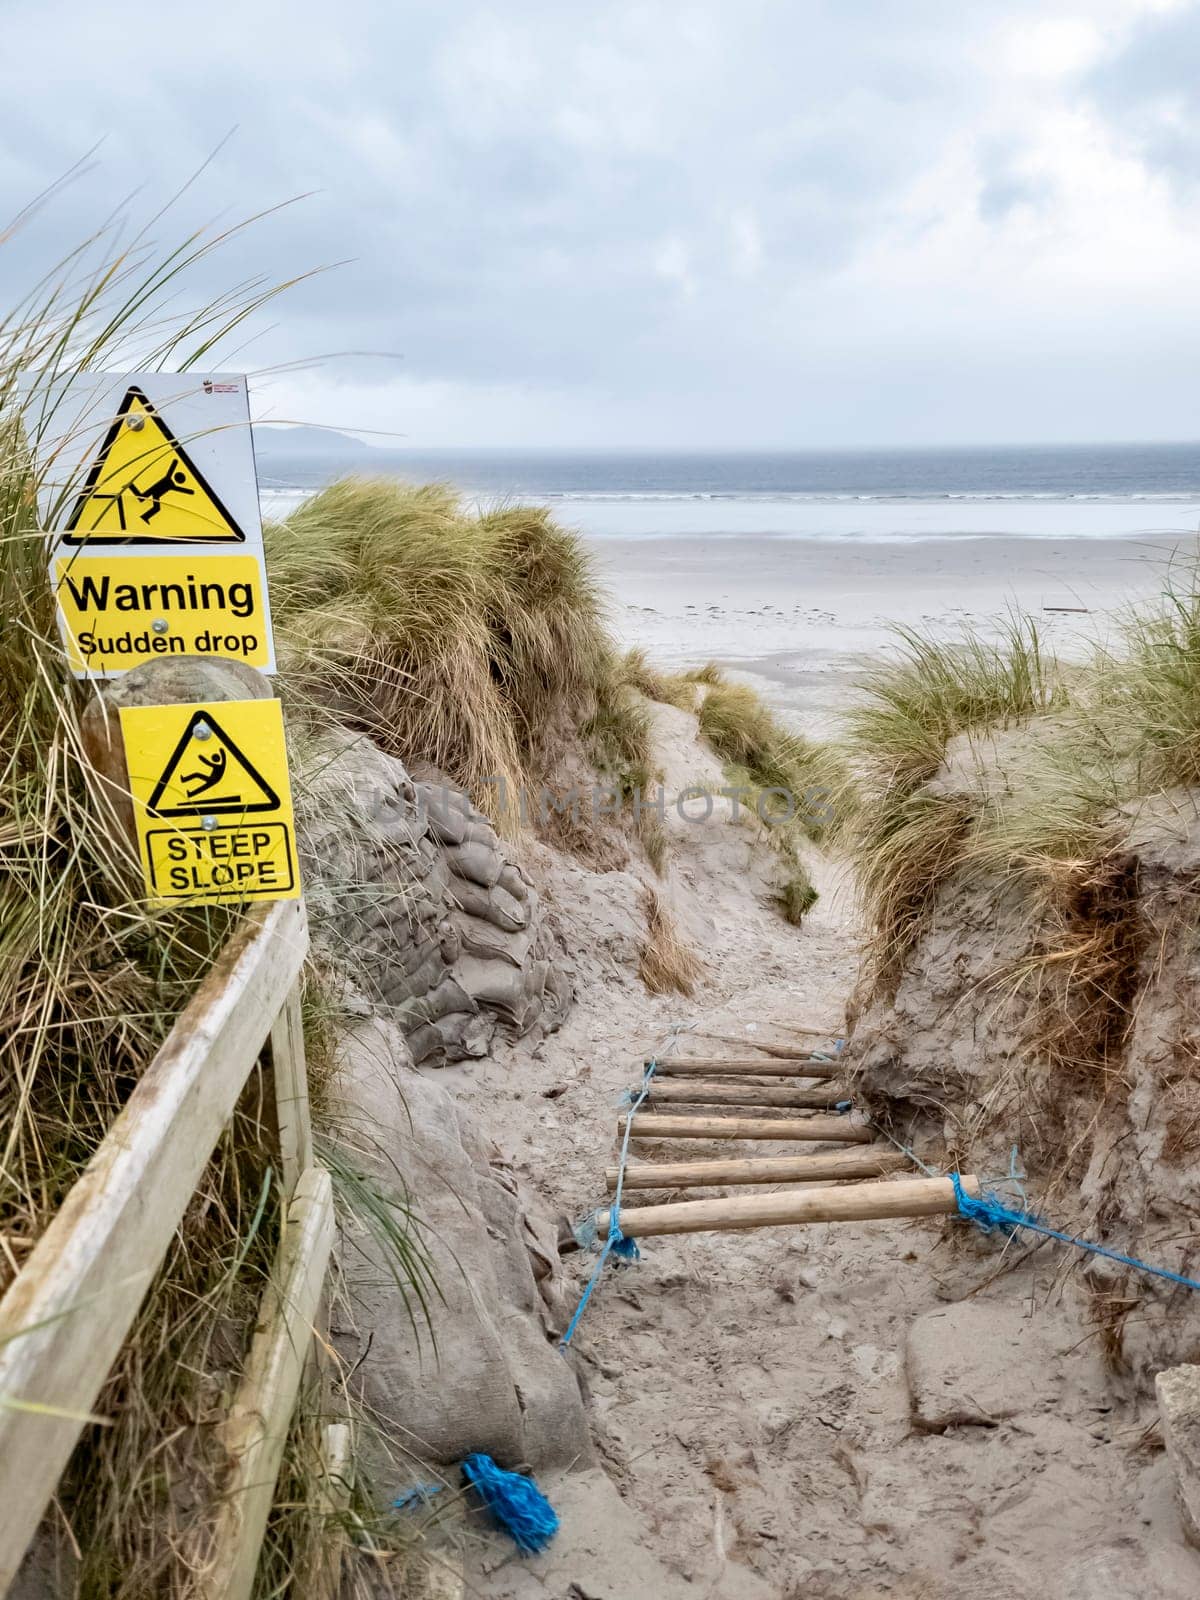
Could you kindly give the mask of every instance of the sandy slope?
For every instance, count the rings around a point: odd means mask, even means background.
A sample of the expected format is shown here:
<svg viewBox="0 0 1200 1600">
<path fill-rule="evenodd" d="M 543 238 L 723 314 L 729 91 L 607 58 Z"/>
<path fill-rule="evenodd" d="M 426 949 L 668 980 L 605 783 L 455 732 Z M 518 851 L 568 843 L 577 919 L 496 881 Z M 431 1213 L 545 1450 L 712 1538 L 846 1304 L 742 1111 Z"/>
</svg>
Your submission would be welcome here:
<svg viewBox="0 0 1200 1600">
<path fill-rule="evenodd" d="M 625 1503 L 551 1484 L 566 1518 L 553 1560 L 520 1564 L 480 1551 L 468 1592 L 584 1600 L 643 1600 L 644 1596 L 948 1597 L 1097 1600 L 1137 1593 L 1178 1600 L 1200 1592 L 1200 1561 L 1183 1546 L 1151 1409 L 1124 1403 L 1104 1371 L 1097 1343 L 1057 1285 L 1061 1260 L 1045 1251 L 999 1277 L 1000 1249 L 951 1225 L 880 1223 L 651 1240 L 639 1265 L 605 1276 L 576 1341 L 600 1455 Z M 674 893 L 683 919 L 706 955 L 707 975 L 693 1000 L 649 997 L 630 969 L 626 946 L 638 885 L 624 873 L 597 879 L 546 854 L 538 865 L 569 948 L 579 951 L 579 1001 L 562 1031 L 531 1052 L 518 1045 L 499 1052 L 488 1069 L 454 1069 L 461 1092 L 483 1115 L 502 1150 L 558 1211 L 576 1218 L 604 1198 L 602 1169 L 613 1157 L 617 1097 L 638 1077 L 637 1062 L 680 1021 L 692 1024 L 682 1049 L 699 1054 L 709 1035 L 783 1038 L 787 1022 L 837 1025 L 857 961 L 847 895 L 818 865 L 822 901 L 798 931 L 764 905 L 747 834 L 718 822 L 675 828 Z M 682 786 L 713 770 L 685 714 L 663 710 L 660 723 L 670 780 Z M 969 1417 L 935 1433 L 913 1427 L 908 1361 L 928 1418 Z M 581 1289 L 593 1258 L 567 1258 Z"/>
</svg>

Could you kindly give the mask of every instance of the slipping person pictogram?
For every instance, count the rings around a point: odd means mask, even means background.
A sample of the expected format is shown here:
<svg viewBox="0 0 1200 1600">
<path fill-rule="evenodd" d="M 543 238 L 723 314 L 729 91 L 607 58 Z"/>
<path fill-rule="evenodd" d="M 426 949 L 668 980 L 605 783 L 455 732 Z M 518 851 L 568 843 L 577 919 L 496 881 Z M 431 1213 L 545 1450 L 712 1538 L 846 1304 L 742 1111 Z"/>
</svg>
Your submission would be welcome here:
<svg viewBox="0 0 1200 1600">
<path fill-rule="evenodd" d="M 151 817 L 184 817 L 261 814 L 276 811 L 280 806 L 279 794 L 244 748 L 240 747 L 209 709 L 190 710 L 150 793 L 146 808 Z M 164 719 L 178 708 L 160 708 Z"/>
<path fill-rule="evenodd" d="M 199 759 L 202 768 L 207 770 L 179 774 L 179 781 L 184 787 L 188 800 L 195 799 L 221 783 L 225 776 L 228 758 L 225 748 L 220 748 L 212 756 L 200 755 Z M 230 796 L 230 800 L 236 800 L 238 796 Z"/>
</svg>

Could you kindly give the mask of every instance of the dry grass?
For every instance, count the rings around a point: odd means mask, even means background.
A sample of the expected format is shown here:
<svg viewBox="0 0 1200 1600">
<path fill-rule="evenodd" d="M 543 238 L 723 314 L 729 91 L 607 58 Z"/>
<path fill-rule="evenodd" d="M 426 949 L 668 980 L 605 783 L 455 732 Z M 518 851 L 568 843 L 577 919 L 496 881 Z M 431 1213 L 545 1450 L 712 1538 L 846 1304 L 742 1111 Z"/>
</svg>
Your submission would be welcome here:
<svg viewBox="0 0 1200 1600">
<path fill-rule="evenodd" d="M 898 648 L 889 660 L 872 669 L 862 681 L 863 701 L 850 718 L 850 752 L 860 783 L 860 800 L 844 837 L 855 865 L 871 936 L 866 991 L 886 990 L 895 980 L 945 882 L 978 846 L 976 823 L 981 806 L 965 794 L 934 792 L 926 786 L 941 767 L 949 741 L 958 734 L 1019 723 L 1067 703 L 1064 679 L 1056 661 L 1047 654 L 1034 622 L 1010 617 L 992 641 L 970 636 L 950 645 L 907 630 L 898 630 Z"/>
<path fill-rule="evenodd" d="M 956 734 L 978 728 L 1002 726 L 1066 704 L 1066 680 L 1056 660 L 1047 653 L 1036 624 L 1029 618 L 1011 617 L 997 627 L 995 640 L 969 635 L 948 644 L 907 628 L 896 629 L 897 647 L 889 659 L 867 672 L 860 685 L 865 699 L 850 718 L 852 747 L 868 776 L 873 803 L 878 791 L 905 793 L 937 773 L 949 740 Z"/>
<path fill-rule="evenodd" d="M 658 872 L 665 868 L 668 838 L 651 810 L 634 810 L 637 797 L 650 794 L 661 777 L 653 757 L 648 690 L 667 692 L 666 683 L 636 652 L 621 658 L 612 646 L 591 560 L 577 536 L 557 526 L 544 508 L 525 505 L 471 512 L 448 487 L 350 478 L 335 483 L 267 532 L 273 607 L 283 652 L 285 690 L 293 708 L 307 719 L 319 707 L 366 733 L 409 765 L 429 764 L 462 786 L 510 839 L 531 823 L 549 840 L 601 870 L 622 864 L 631 827 Z M 554 778 L 565 772 L 591 786 L 578 758 L 590 764 L 618 796 L 621 815 L 608 823 L 594 815 L 590 797 L 572 802 L 554 792 Z"/>
<path fill-rule="evenodd" d="M 1012 618 L 996 643 L 974 640 L 952 647 L 904 634 L 900 658 L 870 674 L 867 702 L 855 717 L 853 742 L 867 797 L 850 841 L 871 926 L 867 991 L 887 992 L 948 882 L 985 884 L 998 903 L 1014 896 L 1027 906 L 1032 938 L 1025 956 L 995 973 L 992 986 L 1023 1008 L 1029 1049 L 1060 1078 L 1113 1082 L 1125 1049 L 1144 971 L 1147 940 L 1137 862 L 1126 844 L 1136 800 L 1200 778 L 1200 599 L 1194 583 L 1178 588 L 1179 568 L 1161 605 L 1128 617 L 1116 646 L 1067 671 L 1047 655 L 1033 623 Z M 979 743 L 978 776 L 960 758 L 952 779 L 940 772 L 949 740 L 967 732 Z M 1019 737 L 996 732 L 1019 727 Z"/>
<path fill-rule="evenodd" d="M 1104 659 L 1104 674 L 1096 673 L 1097 715 L 1103 717 L 1108 741 L 1114 741 L 1135 768 L 1131 791 L 1140 794 L 1177 785 L 1194 785 L 1200 782 L 1200 571 L 1194 558 L 1174 563 L 1167 571 L 1161 602 L 1127 616 L 1119 656 Z"/>
<path fill-rule="evenodd" d="M 647 889 L 642 900 L 648 930 L 639 965 L 639 973 L 648 990 L 655 994 L 677 993 L 691 996 L 704 966 L 695 953 L 682 940 L 673 916 L 656 889 Z"/>
</svg>

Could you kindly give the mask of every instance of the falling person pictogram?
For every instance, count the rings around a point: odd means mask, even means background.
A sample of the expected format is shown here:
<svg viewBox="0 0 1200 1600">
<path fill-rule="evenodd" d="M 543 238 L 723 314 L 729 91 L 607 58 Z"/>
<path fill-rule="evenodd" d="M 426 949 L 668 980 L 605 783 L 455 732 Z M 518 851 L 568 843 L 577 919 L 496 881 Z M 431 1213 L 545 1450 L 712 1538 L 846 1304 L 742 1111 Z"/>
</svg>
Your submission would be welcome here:
<svg viewBox="0 0 1200 1600">
<path fill-rule="evenodd" d="M 149 814 L 156 817 L 174 817 L 260 814 L 280 808 L 279 793 L 209 708 L 192 708 L 146 802 Z M 212 749 L 200 751 L 198 743 L 212 740 Z"/>
<path fill-rule="evenodd" d="M 141 514 L 141 521 L 148 523 L 161 511 L 163 497 L 170 492 L 190 496 L 194 495 L 194 489 L 186 486 L 186 474 L 176 458 L 166 473 L 143 490 L 132 482 L 128 485 L 129 489 L 139 501 L 151 500 L 150 508 Z"/>
</svg>

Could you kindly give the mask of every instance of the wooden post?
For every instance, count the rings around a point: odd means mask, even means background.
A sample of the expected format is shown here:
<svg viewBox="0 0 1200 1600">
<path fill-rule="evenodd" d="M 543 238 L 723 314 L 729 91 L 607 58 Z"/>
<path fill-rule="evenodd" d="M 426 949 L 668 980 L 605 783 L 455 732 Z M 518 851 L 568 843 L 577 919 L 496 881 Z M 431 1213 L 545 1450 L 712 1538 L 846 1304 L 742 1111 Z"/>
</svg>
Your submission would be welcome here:
<svg viewBox="0 0 1200 1600">
<path fill-rule="evenodd" d="M 623 1184 L 625 1190 L 681 1188 L 703 1186 L 750 1185 L 830 1179 L 858 1179 L 879 1177 L 908 1167 L 908 1159 L 902 1152 L 883 1147 L 825 1152 L 798 1156 L 654 1163 L 648 1162 L 627 1166 Z M 610 1192 L 616 1189 L 618 1167 L 606 1168 L 605 1181 Z"/>
<path fill-rule="evenodd" d="M 879 1220 L 953 1214 L 958 1206 L 950 1178 L 922 1178 L 859 1184 L 781 1193 L 697 1200 L 621 1210 L 618 1223 L 625 1236 L 637 1238 L 706 1231 L 722 1231 L 815 1222 Z M 973 1198 L 979 1195 L 979 1180 L 972 1175 L 961 1178 L 964 1191 Z M 597 1214 L 607 1222 L 607 1210 Z"/>
<path fill-rule="evenodd" d="M 830 1109 L 849 1096 L 847 1090 L 828 1087 L 821 1089 L 704 1082 L 699 1080 L 680 1083 L 662 1083 L 652 1080 L 646 1104 L 676 1103 Z"/>
<path fill-rule="evenodd" d="M 684 1058 L 667 1057 L 655 1061 L 656 1076 L 706 1076 L 710 1077 L 752 1075 L 771 1077 L 785 1076 L 792 1078 L 834 1078 L 842 1072 L 842 1065 L 835 1061 L 755 1059 Z M 649 1066 L 651 1057 L 643 1064 Z"/>
<path fill-rule="evenodd" d="M 283 1192 L 288 1200 L 294 1194 L 299 1177 L 313 1164 L 313 1153 L 299 979 L 291 989 L 270 1033 Z"/>
<path fill-rule="evenodd" d="M 339 1593 L 346 1537 L 342 1523 L 350 1506 L 353 1488 L 353 1467 L 350 1426 L 345 1423 L 330 1423 L 323 1429 L 321 1475 L 317 1496 L 318 1510 L 331 1526 L 325 1532 L 320 1569 L 307 1592 L 310 1600 L 335 1600 Z"/>
<path fill-rule="evenodd" d="M 742 1139 L 787 1141 L 797 1140 L 860 1144 L 871 1142 L 873 1135 L 869 1125 L 852 1113 L 842 1117 L 781 1118 L 777 1120 L 714 1116 L 658 1115 L 639 1113 L 632 1120 L 631 1137 L 637 1139 Z M 627 1119 L 621 1117 L 618 1124 L 618 1135 L 623 1134 Z"/>
<path fill-rule="evenodd" d="M 233 1407 L 217 1433 L 232 1463 L 212 1535 L 211 1557 L 198 1572 L 195 1591 L 200 1600 L 247 1600 L 252 1589 L 262 1541 L 312 1335 L 334 1235 L 334 1212 L 329 1174 L 322 1168 L 310 1168 L 299 1180 L 287 1217 L 272 1280 L 265 1294 L 259 1321 Z"/>
</svg>

